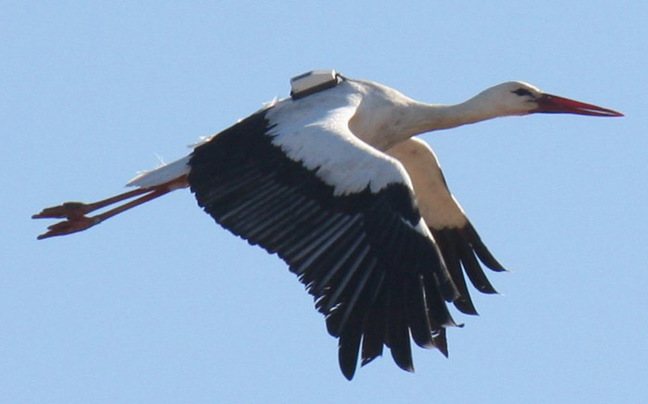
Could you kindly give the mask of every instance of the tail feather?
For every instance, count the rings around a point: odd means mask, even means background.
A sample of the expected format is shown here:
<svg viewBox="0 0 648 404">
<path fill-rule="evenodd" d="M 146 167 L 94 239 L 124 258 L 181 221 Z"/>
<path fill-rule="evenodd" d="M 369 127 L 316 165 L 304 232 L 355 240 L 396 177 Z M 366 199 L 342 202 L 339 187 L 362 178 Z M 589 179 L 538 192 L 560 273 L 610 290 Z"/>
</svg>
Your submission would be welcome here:
<svg viewBox="0 0 648 404">
<path fill-rule="evenodd" d="M 127 183 L 127 186 L 131 186 L 145 188 L 160 185 L 188 174 L 190 170 L 189 162 L 192 155 L 187 155 L 187 156 L 155 169 L 145 171 L 141 173 Z"/>
</svg>

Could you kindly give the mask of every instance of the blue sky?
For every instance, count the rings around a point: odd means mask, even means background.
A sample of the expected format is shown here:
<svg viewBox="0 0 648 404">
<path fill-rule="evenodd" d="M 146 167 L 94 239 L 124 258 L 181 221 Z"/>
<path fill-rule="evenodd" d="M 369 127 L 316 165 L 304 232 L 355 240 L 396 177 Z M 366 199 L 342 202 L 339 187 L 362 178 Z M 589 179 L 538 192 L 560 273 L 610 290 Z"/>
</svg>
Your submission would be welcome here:
<svg viewBox="0 0 648 404">
<path fill-rule="evenodd" d="M 578 402 L 640 402 L 648 396 L 648 308 L 647 187 L 647 6 L 640 1 L 580 1 L 444 3 L 417 1 L 395 6 L 388 2 L 185 2 L 57 2 L 4 1 L 0 6 L 0 123 L 4 139 L 0 241 L 0 393 L 7 402 L 399 402 L 511 403 Z M 186 145 L 226 127 L 259 108 L 263 102 L 289 94 L 288 78 L 313 68 L 334 68 L 349 76 L 379 81 L 419 100 L 436 103 L 457 103 L 491 85 L 510 80 L 526 80 L 549 92 L 619 110 L 628 116 L 618 119 L 549 115 L 502 119 L 422 136 L 435 148 L 451 188 L 492 252 L 512 273 L 489 276 L 502 296 L 474 296 L 481 317 L 455 316 L 467 326 L 449 331 L 449 360 L 434 351 L 416 350 L 414 375 L 399 370 L 388 355 L 359 370 L 353 382 L 346 382 L 337 367 L 336 341 L 327 335 L 322 317 L 313 308 L 312 299 L 279 259 L 251 246 L 214 224 L 188 192 L 178 192 L 77 235 L 36 242 L 47 223 L 29 218 L 41 208 L 69 200 L 91 201 L 117 193 L 136 172 L 187 154 Z"/>
</svg>

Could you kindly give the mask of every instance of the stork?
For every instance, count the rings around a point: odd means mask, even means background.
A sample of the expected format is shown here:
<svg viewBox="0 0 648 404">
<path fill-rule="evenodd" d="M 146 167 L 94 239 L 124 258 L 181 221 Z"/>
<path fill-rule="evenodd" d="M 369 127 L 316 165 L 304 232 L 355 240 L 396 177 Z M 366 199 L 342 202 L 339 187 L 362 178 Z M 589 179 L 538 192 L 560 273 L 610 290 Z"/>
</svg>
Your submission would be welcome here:
<svg viewBox="0 0 648 404">
<path fill-rule="evenodd" d="M 552 95 L 524 82 L 507 82 L 490 88 L 458 105 L 432 105 L 414 100 L 393 89 L 377 83 L 347 78 L 333 71 L 315 71 L 293 78 L 291 97 L 275 101 L 196 146 L 189 156 L 142 174 L 128 183 L 136 189 L 95 203 L 69 202 L 42 210 L 32 218 L 61 218 L 66 220 L 50 226 L 40 239 L 83 231 L 115 215 L 174 190 L 189 187 L 201 207 L 226 229 L 271 253 L 276 253 L 314 296 L 316 308 L 324 314 L 328 332 L 338 339 L 338 358 L 342 374 L 351 381 L 355 373 L 359 354 L 363 366 L 382 354 L 386 345 L 398 367 L 413 372 L 411 341 L 423 348 L 437 348 L 447 357 L 446 328 L 456 325 L 446 304 L 451 302 L 462 313 L 476 314 L 463 273 L 480 293 L 496 293 L 480 264 L 499 272 L 505 268 L 493 257 L 449 191 L 432 148 L 414 135 L 505 116 L 539 113 L 566 113 L 595 116 L 622 116 L 620 112 Z M 129 201 L 95 216 L 87 214 L 122 201 Z"/>
</svg>

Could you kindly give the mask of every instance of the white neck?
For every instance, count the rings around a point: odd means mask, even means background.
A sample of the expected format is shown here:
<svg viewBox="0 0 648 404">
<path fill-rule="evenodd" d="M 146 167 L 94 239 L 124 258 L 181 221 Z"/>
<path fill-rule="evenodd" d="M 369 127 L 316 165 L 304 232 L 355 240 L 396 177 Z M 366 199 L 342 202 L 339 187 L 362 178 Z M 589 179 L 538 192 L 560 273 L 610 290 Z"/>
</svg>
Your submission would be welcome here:
<svg viewBox="0 0 648 404">
<path fill-rule="evenodd" d="M 402 136 L 406 138 L 430 131 L 446 129 L 490 119 L 504 115 L 499 111 L 490 103 L 484 101 L 480 94 L 474 97 L 462 103 L 454 105 L 434 105 L 416 102 L 412 105 L 408 105 L 404 112 L 407 118 L 402 121 L 407 126 L 402 128 Z"/>
<path fill-rule="evenodd" d="M 368 97 L 360 105 L 354 117 L 349 123 L 350 128 L 356 136 L 380 150 L 386 150 L 395 145 L 416 135 L 431 131 L 446 129 L 477 122 L 500 116 L 510 115 L 499 100 L 493 96 L 492 89 L 485 90 L 467 101 L 454 105 L 433 105 L 416 101 L 392 89 L 378 86 L 374 84 L 371 88 L 378 95 L 374 98 Z"/>
</svg>

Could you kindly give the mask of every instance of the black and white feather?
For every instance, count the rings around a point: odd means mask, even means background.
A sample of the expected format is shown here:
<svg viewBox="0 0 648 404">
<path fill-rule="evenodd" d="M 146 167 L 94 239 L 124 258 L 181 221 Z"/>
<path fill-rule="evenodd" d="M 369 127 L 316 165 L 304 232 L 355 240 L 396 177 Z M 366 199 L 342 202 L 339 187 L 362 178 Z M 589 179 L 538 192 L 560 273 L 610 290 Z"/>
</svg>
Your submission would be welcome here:
<svg viewBox="0 0 648 404">
<path fill-rule="evenodd" d="M 450 193 L 436 156 L 431 148 L 421 139 L 413 138 L 402 142 L 389 149 L 387 153 L 400 161 L 404 166 L 411 179 L 420 210 L 443 256 L 444 261 L 460 294 L 454 303 L 457 308 L 466 314 L 477 314 L 469 293 L 463 273 L 465 272 L 474 287 L 484 293 L 496 293 L 481 267 L 479 260 L 490 269 L 496 271 L 505 271 L 504 267 L 496 260 L 485 245 L 456 200 Z"/>
<path fill-rule="evenodd" d="M 353 136 L 346 125 L 353 113 L 353 105 L 341 93 L 338 108 L 333 105 L 323 115 L 299 111 L 300 104 L 291 102 L 262 111 L 238 123 L 195 150 L 190 161 L 189 183 L 200 204 L 220 224 L 249 241 L 279 255 L 299 277 L 316 300 L 316 307 L 325 315 L 329 334 L 339 338 L 339 360 L 343 372 L 348 379 L 354 375 L 359 350 L 362 342 L 362 360 L 365 364 L 382 353 L 382 345 L 388 345 L 397 364 L 404 369 L 412 370 L 410 333 L 418 345 L 429 347 L 437 344 L 445 351 L 445 343 L 441 337 L 443 328 L 454 324 L 444 302 L 456 300 L 458 294 L 441 259 L 437 248 L 415 204 L 410 181 L 403 167 L 394 159 L 375 150 Z M 281 120 L 289 113 L 298 116 L 298 120 L 287 123 Z"/>
</svg>

